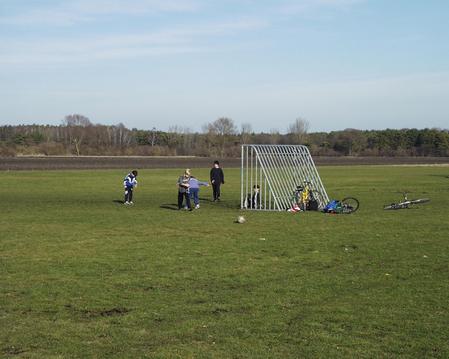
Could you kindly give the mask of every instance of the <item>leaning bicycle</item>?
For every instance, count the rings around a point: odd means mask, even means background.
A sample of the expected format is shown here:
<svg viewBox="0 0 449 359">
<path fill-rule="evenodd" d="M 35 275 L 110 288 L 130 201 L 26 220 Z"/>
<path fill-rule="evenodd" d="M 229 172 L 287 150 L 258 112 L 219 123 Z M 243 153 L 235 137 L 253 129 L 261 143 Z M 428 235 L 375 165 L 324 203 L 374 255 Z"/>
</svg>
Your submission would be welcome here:
<svg viewBox="0 0 449 359">
<path fill-rule="evenodd" d="M 308 210 L 317 211 L 318 209 L 318 200 L 319 192 L 313 188 L 312 182 L 305 180 L 303 185 L 298 185 L 295 190 L 291 199 L 292 205 L 290 210 L 301 211 L 310 211 Z"/>
<path fill-rule="evenodd" d="M 408 193 L 403 193 L 403 198 L 404 199 L 399 202 L 395 203 L 391 203 L 390 205 L 386 205 L 384 206 L 384 210 L 391 210 L 406 209 L 411 208 L 415 205 L 429 202 L 430 200 L 429 198 L 425 198 L 413 199 L 409 200 L 407 194 Z"/>
</svg>

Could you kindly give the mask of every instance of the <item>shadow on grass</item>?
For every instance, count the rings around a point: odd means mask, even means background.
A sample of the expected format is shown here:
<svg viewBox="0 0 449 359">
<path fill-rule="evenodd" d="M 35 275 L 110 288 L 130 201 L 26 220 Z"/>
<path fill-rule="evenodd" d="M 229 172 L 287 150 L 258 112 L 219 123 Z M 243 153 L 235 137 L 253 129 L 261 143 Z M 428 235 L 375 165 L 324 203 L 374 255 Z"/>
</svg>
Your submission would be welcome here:
<svg viewBox="0 0 449 359">
<path fill-rule="evenodd" d="M 173 203 L 171 204 L 164 204 L 160 205 L 160 208 L 165 209 L 172 210 L 176 210 L 177 212 L 178 208 L 177 204 L 173 204 Z"/>
<path fill-rule="evenodd" d="M 213 202 L 215 201 L 205 198 L 198 198 L 200 199 L 200 203 L 209 203 L 213 206 L 225 208 L 230 209 L 240 209 L 240 204 L 235 202 L 236 201 L 219 201 Z M 174 210 L 178 210 L 178 208 L 177 204 L 173 203 L 167 204 L 161 204 L 159 207 L 163 209 Z M 192 201 L 192 206 L 193 204 L 193 198 Z M 122 201 L 119 202 L 123 203 Z"/>
<path fill-rule="evenodd" d="M 214 206 L 227 208 L 236 209 L 236 208 L 240 209 L 240 203 L 235 201 L 231 201 L 226 199 L 214 200 L 212 198 L 208 197 L 199 197 L 200 202 L 210 203 L 210 204 Z"/>
<path fill-rule="evenodd" d="M 116 199 L 112 201 L 113 203 L 124 204 L 124 202 L 125 201 Z"/>
<path fill-rule="evenodd" d="M 19 355 L 23 353 L 27 352 L 27 351 L 17 347 L 13 346 L 7 346 L 9 347 L 4 347 L 2 350 L 2 352 L 6 355 L 14 356 Z"/>
<path fill-rule="evenodd" d="M 109 309 L 101 309 L 97 310 L 91 309 L 79 309 L 74 307 L 70 304 L 65 305 L 65 307 L 70 310 L 74 313 L 80 314 L 82 317 L 89 318 L 108 317 L 117 316 L 121 316 L 125 315 L 130 312 L 130 310 L 126 308 L 122 307 L 116 307 Z"/>
<path fill-rule="evenodd" d="M 233 200 L 229 201 L 230 200 L 222 200 L 214 202 L 212 200 L 214 206 L 221 207 L 229 209 L 240 209 L 240 203 Z"/>
</svg>

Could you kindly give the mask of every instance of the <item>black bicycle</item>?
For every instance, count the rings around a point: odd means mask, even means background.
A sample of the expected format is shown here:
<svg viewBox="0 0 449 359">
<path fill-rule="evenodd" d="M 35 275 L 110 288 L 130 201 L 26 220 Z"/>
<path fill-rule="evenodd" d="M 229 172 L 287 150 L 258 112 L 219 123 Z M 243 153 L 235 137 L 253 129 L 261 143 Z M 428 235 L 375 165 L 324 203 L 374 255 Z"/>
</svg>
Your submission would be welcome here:
<svg viewBox="0 0 449 359">
<path fill-rule="evenodd" d="M 352 197 L 347 197 L 340 201 L 340 213 L 345 214 L 349 214 L 353 213 L 357 211 L 359 207 L 359 202 L 356 198 Z"/>
<path fill-rule="evenodd" d="M 386 205 L 384 206 L 384 210 L 390 210 L 407 209 L 412 207 L 413 205 L 425 203 L 429 202 L 430 200 L 429 198 L 425 198 L 415 199 L 409 200 L 407 194 L 408 193 L 403 193 L 403 200 L 397 203 L 391 203 L 390 205 Z"/>
<path fill-rule="evenodd" d="M 316 211 L 318 210 L 319 204 L 318 199 L 320 195 L 320 192 L 312 188 L 313 187 L 312 182 L 305 180 L 303 185 L 298 185 L 293 193 L 292 200 L 293 207 L 298 207 L 302 211 L 310 211 L 308 210 Z"/>
</svg>

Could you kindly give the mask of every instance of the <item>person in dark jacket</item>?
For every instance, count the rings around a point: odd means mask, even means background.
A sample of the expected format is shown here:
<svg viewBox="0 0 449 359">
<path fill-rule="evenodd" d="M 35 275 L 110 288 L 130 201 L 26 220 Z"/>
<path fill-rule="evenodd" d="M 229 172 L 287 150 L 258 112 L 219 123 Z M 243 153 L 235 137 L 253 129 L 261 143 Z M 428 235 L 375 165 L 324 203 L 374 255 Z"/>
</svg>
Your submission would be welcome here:
<svg viewBox="0 0 449 359">
<path fill-rule="evenodd" d="M 248 194 L 244 204 L 245 208 L 255 209 L 259 209 L 261 208 L 260 191 L 260 186 L 258 185 L 254 185 L 253 188 L 253 194 Z"/>
<path fill-rule="evenodd" d="M 219 201 L 220 199 L 220 186 L 225 183 L 224 180 L 224 174 L 222 169 L 220 168 L 219 161 L 214 161 L 214 166 L 211 170 L 210 173 L 210 181 L 212 185 L 213 189 L 213 201 Z"/>
</svg>

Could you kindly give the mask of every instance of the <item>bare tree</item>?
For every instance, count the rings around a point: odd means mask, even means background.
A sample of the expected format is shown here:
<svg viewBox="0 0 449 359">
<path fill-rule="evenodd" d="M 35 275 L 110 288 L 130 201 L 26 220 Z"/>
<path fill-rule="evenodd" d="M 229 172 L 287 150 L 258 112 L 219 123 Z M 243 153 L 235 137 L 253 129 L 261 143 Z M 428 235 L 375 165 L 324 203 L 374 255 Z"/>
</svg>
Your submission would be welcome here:
<svg viewBox="0 0 449 359">
<path fill-rule="evenodd" d="M 250 123 L 243 123 L 241 126 L 241 140 L 243 144 L 246 144 L 250 142 L 252 131 L 252 127 Z"/>
<path fill-rule="evenodd" d="M 76 127 L 76 126 L 80 127 L 84 127 L 91 126 L 92 124 L 88 117 L 78 114 L 76 114 L 66 115 L 63 121 L 63 125 L 68 126 Z"/>
<path fill-rule="evenodd" d="M 216 137 L 217 142 L 220 146 L 221 150 L 220 149 L 220 154 L 223 158 L 224 155 L 226 142 L 228 137 L 236 134 L 237 130 L 233 120 L 225 117 L 222 117 L 207 125 L 208 134 L 213 136 L 211 137 Z"/>
<path fill-rule="evenodd" d="M 191 154 L 192 150 L 192 149 L 194 146 L 194 134 L 193 134 L 191 129 L 187 127 L 184 127 L 182 131 L 182 145 L 184 153 L 185 154 Z"/>
<path fill-rule="evenodd" d="M 119 147 L 123 147 L 129 145 L 131 141 L 131 137 L 128 130 L 123 123 L 120 123 L 116 125 L 117 133 L 118 137 L 118 141 Z"/>
<path fill-rule="evenodd" d="M 270 144 L 278 144 L 281 136 L 278 129 L 273 128 L 271 129 L 270 130 Z"/>
<path fill-rule="evenodd" d="M 178 146 L 181 140 L 182 128 L 176 125 L 174 126 L 169 126 L 169 128 L 166 134 L 166 140 L 168 147 L 172 150 L 174 155 L 177 155 Z"/>
<path fill-rule="evenodd" d="M 156 128 L 154 127 L 153 127 L 150 132 L 149 137 L 149 143 L 150 143 L 153 148 L 158 138 L 158 132 Z"/>
<path fill-rule="evenodd" d="M 209 124 L 208 125 L 208 131 L 217 135 L 222 136 L 232 135 L 236 133 L 237 132 L 236 127 L 232 119 L 226 118 L 227 117 L 222 117 Z"/>
<path fill-rule="evenodd" d="M 299 144 L 303 144 L 305 141 L 309 127 L 309 122 L 305 119 L 299 117 L 289 126 L 288 131 L 293 137 L 294 141 Z"/>
<path fill-rule="evenodd" d="M 211 132 L 209 128 L 210 124 L 204 124 L 201 129 L 203 134 L 202 137 L 203 146 L 206 152 L 210 157 L 213 153 L 212 152 L 212 146 L 214 145 L 216 136 L 215 134 Z"/>
<path fill-rule="evenodd" d="M 92 126 L 90 119 L 80 114 L 73 114 L 71 115 L 67 115 L 62 122 L 64 126 L 66 126 L 68 131 L 69 141 L 75 145 L 75 149 L 78 156 L 80 155 L 80 147 L 83 140 L 86 134 L 85 128 Z"/>
</svg>

